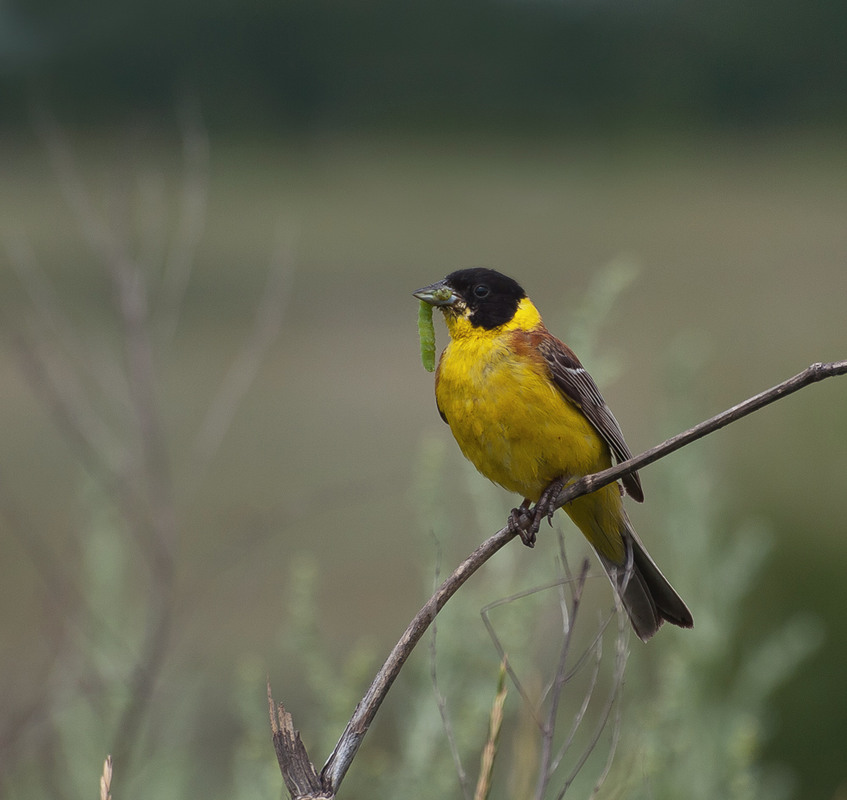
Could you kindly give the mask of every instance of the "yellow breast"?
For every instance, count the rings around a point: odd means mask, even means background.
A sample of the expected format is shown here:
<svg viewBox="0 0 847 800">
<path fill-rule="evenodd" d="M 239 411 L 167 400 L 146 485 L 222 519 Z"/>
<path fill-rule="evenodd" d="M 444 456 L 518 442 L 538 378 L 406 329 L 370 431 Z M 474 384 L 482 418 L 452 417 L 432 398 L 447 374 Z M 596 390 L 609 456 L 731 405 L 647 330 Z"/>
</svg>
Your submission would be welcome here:
<svg viewBox="0 0 847 800">
<path fill-rule="evenodd" d="M 507 489 L 536 502 L 550 481 L 563 476 L 567 478 L 584 475 L 611 465 L 609 450 L 595 429 L 575 406 L 569 402 L 550 380 L 542 359 L 526 353 L 516 353 L 509 340 L 512 330 L 527 330 L 527 324 L 537 312 L 527 299 L 512 322 L 494 331 L 470 328 L 455 331 L 451 328 L 451 341 L 440 360 L 436 392 L 437 401 L 463 453 L 483 475 Z"/>
</svg>

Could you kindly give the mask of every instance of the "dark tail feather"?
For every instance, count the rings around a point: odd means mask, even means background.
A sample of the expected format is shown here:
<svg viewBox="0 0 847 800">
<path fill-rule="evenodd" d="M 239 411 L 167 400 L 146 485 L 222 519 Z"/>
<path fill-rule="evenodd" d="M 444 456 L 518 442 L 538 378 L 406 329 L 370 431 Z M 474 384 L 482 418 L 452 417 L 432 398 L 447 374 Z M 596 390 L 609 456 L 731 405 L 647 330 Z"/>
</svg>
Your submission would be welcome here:
<svg viewBox="0 0 847 800">
<path fill-rule="evenodd" d="M 620 566 L 601 556 L 600 559 L 619 595 L 636 633 L 643 642 L 649 640 L 665 621 L 683 628 L 693 628 L 693 618 L 688 608 L 658 568 L 633 530 L 629 525 L 624 534 L 626 549 L 626 561 Z"/>
</svg>

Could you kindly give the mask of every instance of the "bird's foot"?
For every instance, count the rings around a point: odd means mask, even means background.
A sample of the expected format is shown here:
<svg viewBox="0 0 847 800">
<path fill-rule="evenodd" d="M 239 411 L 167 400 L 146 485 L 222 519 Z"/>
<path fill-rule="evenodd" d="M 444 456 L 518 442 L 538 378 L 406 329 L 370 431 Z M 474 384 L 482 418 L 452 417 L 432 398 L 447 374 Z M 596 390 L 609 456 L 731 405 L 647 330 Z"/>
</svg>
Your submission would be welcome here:
<svg viewBox="0 0 847 800">
<path fill-rule="evenodd" d="M 519 535 L 523 544 L 530 548 L 534 547 L 538 527 L 535 523 L 534 517 L 529 508 L 529 500 L 524 500 L 521 506 L 511 510 L 508 520 L 508 528 L 514 534 Z"/>
<path fill-rule="evenodd" d="M 536 531 L 542 520 L 545 516 L 552 528 L 552 523 L 553 515 L 556 510 L 555 501 L 567 481 L 562 477 L 556 479 L 549 484 L 540 497 L 533 510 L 535 519 Z"/>
<path fill-rule="evenodd" d="M 512 509 L 508 521 L 509 530 L 513 533 L 519 535 L 525 546 L 534 547 L 542 520 L 546 517 L 551 527 L 553 515 L 556 509 L 555 501 L 566 482 L 565 478 L 558 478 L 549 484 L 533 508 L 530 508 L 530 501 L 526 498 L 520 507 Z"/>
</svg>

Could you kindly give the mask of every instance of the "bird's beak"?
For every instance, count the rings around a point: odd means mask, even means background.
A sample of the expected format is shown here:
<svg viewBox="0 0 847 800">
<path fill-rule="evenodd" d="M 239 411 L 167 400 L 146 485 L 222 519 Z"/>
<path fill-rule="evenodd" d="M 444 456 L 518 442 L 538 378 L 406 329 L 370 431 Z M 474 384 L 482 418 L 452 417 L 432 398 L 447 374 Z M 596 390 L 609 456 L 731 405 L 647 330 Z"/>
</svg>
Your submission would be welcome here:
<svg viewBox="0 0 847 800">
<path fill-rule="evenodd" d="M 446 307 L 455 305 L 461 298 L 442 280 L 420 289 L 412 293 L 416 298 L 437 307 Z"/>
</svg>

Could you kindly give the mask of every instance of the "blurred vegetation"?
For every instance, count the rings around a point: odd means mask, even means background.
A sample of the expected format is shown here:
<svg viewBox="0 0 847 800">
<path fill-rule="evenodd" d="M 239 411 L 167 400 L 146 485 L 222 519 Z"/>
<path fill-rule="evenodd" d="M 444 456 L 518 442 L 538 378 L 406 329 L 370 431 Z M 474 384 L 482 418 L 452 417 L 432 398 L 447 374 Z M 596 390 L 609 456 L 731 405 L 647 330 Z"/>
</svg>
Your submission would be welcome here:
<svg viewBox="0 0 847 800">
<path fill-rule="evenodd" d="M 233 786 L 276 792 L 279 786 L 265 719 L 264 675 L 291 709 L 317 759 L 325 754 L 376 664 L 417 608 L 431 579 L 434 531 L 443 547 L 442 570 L 502 523 L 512 499 L 469 472 L 433 411 L 430 377 L 420 367 L 410 291 L 476 254 L 520 276 L 538 298 L 550 327 L 571 336 L 599 377 L 625 376 L 606 392 L 634 446 L 658 440 L 815 360 L 843 354 L 844 165 L 820 148 L 792 138 L 763 151 L 733 143 L 719 149 L 631 150 L 609 171 L 607 152 L 574 144 L 517 156 L 506 141 L 486 153 L 395 144 L 389 154 L 366 141 L 259 149 L 183 147 L 184 159 L 157 139 L 141 149 L 134 134 L 129 147 L 79 148 L 77 167 L 94 210 L 107 215 L 150 280 L 156 397 L 170 453 L 177 527 L 172 624 L 156 679 L 144 695 L 131 753 L 117 759 L 115 785 L 130 794 L 233 796 Z M 844 722 L 835 698 L 844 664 L 843 595 L 843 388 L 814 387 L 693 449 L 691 473 L 679 454 L 645 473 L 651 502 L 632 510 L 635 522 L 698 616 L 694 632 L 666 632 L 630 657 L 618 764 L 682 783 L 688 773 L 664 760 L 690 725 L 700 737 L 685 758 L 735 756 L 726 766 L 744 786 L 830 799 L 842 778 Z M 2 483 L 4 691 L 3 795 L 77 797 L 95 783 L 104 752 L 122 747 L 121 726 L 157 594 L 144 553 L 110 492 L 22 378 L 19 335 L 36 336 L 60 378 L 76 363 L 112 401 L 125 393 L 120 316 L 109 280 L 64 201 L 69 175 L 46 168 L 50 146 L 6 163 L 5 218 Z M 473 775 L 496 682 L 498 658 L 477 617 L 480 606 L 557 577 L 552 559 L 519 548 L 497 556 L 488 580 L 466 590 L 468 606 L 450 605 L 439 625 L 439 686 L 449 702 L 466 770 Z M 352 797 L 396 765 L 456 784 L 422 650 L 393 690 L 348 780 Z M 550 591 L 493 613 L 511 653 L 531 665 L 548 617 L 531 604 L 551 598 Z M 293 208 L 301 220 L 281 226 L 282 252 L 293 251 L 290 282 L 268 281 L 276 220 Z M 499 769 L 531 756 L 508 737 L 530 742 L 513 692 Z M 193 264 L 176 321 L 167 311 L 169 253 Z M 125 401 L 107 411 L 107 427 L 127 446 L 137 441 Z M 620 256 L 607 271 L 591 268 L 609 248 L 639 252 L 642 270 Z M 759 517 L 779 544 L 750 593 L 764 544 Z M 671 357 L 694 371 L 669 380 L 662 365 Z M 799 661 L 816 642 L 822 622 L 827 637 L 808 663 Z M 581 775 L 589 791 L 602 767 L 589 765 Z M 524 786 L 530 770 L 522 760 L 515 781 Z M 417 707 L 415 728 L 406 726 L 405 708 Z M 424 466 L 413 467 L 424 429 Z M 795 251 L 802 246 L 806 270 L 796 271 Z M 737 273 L 736 251 L 750 262 Z"/>
<path fill-rule="evenodd" d="M 821 642 L 821 622 L 802 612 L 750 637 L 742 628 L 744 598 L 755 590 L 769 550 L 762 528 L 744 519 L 723 532 L 709 461 L 689 447 L 661 466 L 661 490 L 653 509 L 651 539 L 662 553 L 660 559 L 698 613 L 694 632 L 661 634 L 646 647 L 634 642 L 622 695 L 620 680 L 629 628 L 624 618 L 608 627 L 598 647 L 593 638 L 610 604 L 608 583 L 595 565 L 578 613 L 560 619 L 576 578 L 558 555 L 555 535 L 543 535 L 536 552 L 513 546 L 503 551 L 457 595 L 409 662 L 344 784 L 344 797 L 384 797 L 402 793 L 406 799 L 461 796 L 460 781 L 473 787 L 497 679 L 498 654 L 478 616 L 484 607 L 526 698 L 510 684 L 491 798 L 527 798 L 536 786 L 541 735 L 532 713 L 546 714 L 564 628 L 574 627 L 555 746 L 565 748 L 545 796 L 606 797 L 776 799 L 791 796 L 797 777 L 784 765 L 769 765 L 762 757 L 771 732 L 773 693 L 792 677 Z M 113 793 L 241 798 L 279 796 L 280 778 L 272 757 L 260 689 L 267 673 L 283 668 L 286 697 L 314 757 L 327 755 L 380 661 L 366 623 L 351 632 L 344 656 L 325 635 L 318 602 L 327 578 L 316 558 L 306 555 L 284 560 L 275 571 L 282 590 L 278 611 L 267 615 L 264 647 L 240 653 L 227 670 L 223 663 L 198 673 L 190 663 L 173 663 L 157 681 L 167 685 L 138 708 L 141 736 L 116 759 Z M 3 794 L 11 800 L 48 792 L 55 797 L 87 796 L 103 752 L 122 742 L 138 655 L 144 653 L 147 604 L 132 537 L 110 497 L 88 484 L 78 506 L 89 513 L 75 533 L 80 559 L 74 574 L 62 576 L 75 602 L 65 610 L 61 624 L 69 639 L 56 643 L 51 679 L 39 688 L 38 723 L 22 727 L 32 744 L 15 741 L 16 758 L 3 766 Z M 441 571 L 463 553 L 454 536 L 460 520 L 466 542 L 482 539 L 505 515 L 510 499 L 471 470 L 441 436 L 423 439 L 409 491 L 420 549 L 430 553 L 421 576 L 437 582 Z M 584 302 L 574 309 L 574 337 L 590 351 L 617 296 L 637 275 L 630 261 L 620 260 L 597 272 Z M 669 350 L 664 396 L 677 425 L 691 414 L 691 391 L 703 369 L 701 343 L 682 339 Z M 588 554 L 584 541 L 568 535 L 568 559 L 574 563 Z M 597 371 L 602 385 L 618 370 L 610 360 Z M 571 743 L 564 744 L 569 727 L 586 713 Z M 223 668 L 210 688 L 203 683 Z"/>
</svg>

